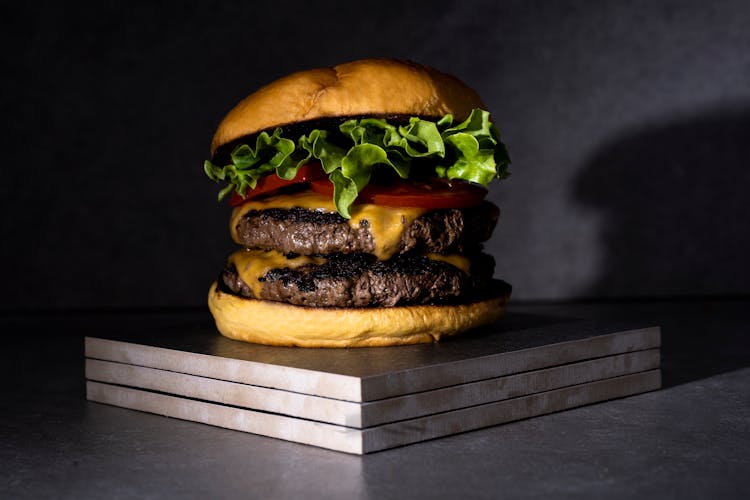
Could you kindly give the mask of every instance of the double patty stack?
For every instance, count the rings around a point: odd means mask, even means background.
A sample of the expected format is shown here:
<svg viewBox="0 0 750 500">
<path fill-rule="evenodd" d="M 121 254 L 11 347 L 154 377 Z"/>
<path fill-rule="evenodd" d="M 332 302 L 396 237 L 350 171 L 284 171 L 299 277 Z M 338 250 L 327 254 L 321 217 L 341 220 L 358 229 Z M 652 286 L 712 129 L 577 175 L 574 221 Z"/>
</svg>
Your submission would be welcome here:
<svg viewBox="0 0 750 500">
<path fill-rule="evenodd" d="M 334 211 L 328 212 L 297 207 L 285 209 L 264 207 L 270 204 L 302 203 L 299 196 L 286 195 L 269 201 L 251 202 L 236 209 L 231 224 L 233 239 L 246 248 L 233 255 L 221 276 L 220 289 L 249 298 L 277 301 L 300 306 L 317 307 L 388 307 L 420 304 L 453 303 L 475 299 L 487 291 L 494 271 L 494 258 L 480 251 L 482 243 L 490 237 L 497 221 L 499 212 L 496 206 L 488 202 L 464 209 L 419 210 L 403 209 L 389 221 L 390 227 L 376 228 L 372 219 L 355 212 L 351 221 Z M 317 206 L 330 205 L 330 200 L 321 195 L 307 194 L 304 201 L 314 200 Z M 393 234 L 397 239 L 386 241 Z"/>
</svg>

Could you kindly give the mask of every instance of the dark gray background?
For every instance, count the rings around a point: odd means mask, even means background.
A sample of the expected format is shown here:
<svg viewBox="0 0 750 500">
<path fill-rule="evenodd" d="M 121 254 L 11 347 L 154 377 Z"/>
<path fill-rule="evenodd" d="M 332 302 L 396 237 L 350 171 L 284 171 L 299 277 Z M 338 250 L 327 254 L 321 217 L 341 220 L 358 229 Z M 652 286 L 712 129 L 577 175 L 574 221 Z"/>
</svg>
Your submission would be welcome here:
<svg viewBox="0 0 750 500">
<path fill-rule="evenodd" d="M 207 288 L 233 247 L 228 232 L 229 207 L 214 200 L 218 187 L 205 178 L 202 169 L 213 131 L 225 112 L 250 91 L 289 72 L 373 56 L 409 58 L 455 74 L 480 91 L 500 127 L 513 159 L 511 179 L 493 185 L 491 196 L 504 213 L 488 249 L 498 259 L 497 274 L 513 284 L 517 300 L 748 294 L 750 290 L 750 233 L 748 229 L 750 169 L 750 9 L 743 0 L 728 1 L 547 2 L 443 1 L 418 3 L 358 2 L 238 2 L 203 5 L 100 3 L 83 9 L 49 1 L 2 9 L 2 108 L 4 168 L 0 189 L 1 310 L 118 307 L 196 306 L 204 304 Z"/>
</svg>

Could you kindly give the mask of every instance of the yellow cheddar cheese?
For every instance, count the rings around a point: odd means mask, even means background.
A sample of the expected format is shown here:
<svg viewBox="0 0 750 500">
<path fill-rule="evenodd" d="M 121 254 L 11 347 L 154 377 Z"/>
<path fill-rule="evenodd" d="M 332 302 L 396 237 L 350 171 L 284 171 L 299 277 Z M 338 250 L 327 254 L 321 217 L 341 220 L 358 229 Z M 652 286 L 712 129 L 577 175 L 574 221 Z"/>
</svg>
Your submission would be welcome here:
<svg viewBox="0 0 750 500">
<path fill-rule="evenodd" d="M 232 254 L 228 260 L 230 264 L 234 264 L 240 277 L 252 290 L 254 297 L 260 298 L 263 284 L 259 279 L 264 277 L 266 273 L 272 269 L 281 268 L 286 268 L 295 269 L 307 264 L 314 264 L 319 265 L 325 262 L 325 258 L 298 255 L 292 258 L 289 258 L 283 254 L 277 251 L 249 250 L 241 250 Z"/>
<path fill-rule="evenodd" d="M 352 207 L 352 217 L 347 222 L 353 229 L 357 229 L 366 224 L 374 242 L 374 254 L 381 260 L 386 260 L 393 256 L 398 249 L 404 230 L 410 226 L 417 218 L 427 211 L 427 209 L 412 207 L 387 207 L 371 204 L 357 204 Z M 255 210 L 259 211 L 274 208 L 284 209 L 299 208 L 331 213 L 337 212 L 332 197 L 312 192 L 305 193 L 285 194 L 249 201 L 234 209 L 230 221 L 230 231 L 234 241 L 240 243 L 236 228 L 240 218 L 250 211 Z"/>
<path fill-rule="evenodd" d="M 470 270 L 470 260 L 463 256 L 456 254 L 450 254 L 446 255 L 434 253 L 431 253 L 426 255 L 429 259 L 437 261 L 441 261 L 450 264 L 468 274 Z"/>
</svg>

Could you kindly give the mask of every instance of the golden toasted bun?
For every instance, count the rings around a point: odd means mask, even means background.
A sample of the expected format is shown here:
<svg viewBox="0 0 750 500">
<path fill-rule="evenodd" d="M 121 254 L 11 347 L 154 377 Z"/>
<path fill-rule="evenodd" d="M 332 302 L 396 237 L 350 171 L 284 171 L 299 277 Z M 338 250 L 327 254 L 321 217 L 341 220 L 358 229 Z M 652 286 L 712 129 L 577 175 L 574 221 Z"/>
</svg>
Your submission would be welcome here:
<svg viewBox="0 0 750 500">
<path fill-rule="evenodd" d="M 322 118 L 367 115 L 402 115 L 436 117 L 452 114 L 458 120 L 466 119 L 472 109 L 484 107 L 477 93 L 456 78 L 428 67 L 411 62 L 387 59 L 364 59 L 336 66 L 297 72 L 270 83 L 244 99 L 231 110 L 219 125 L 211 144 L 211 154 L 220 146 L 239 138 L 278 126 Z"/>
<path fill-rule="evenodd" d="M 280 346 L 319 347 L 374 347 L 437 342 L 441 337 L 457 334 L 494 321 L 503 315 L 509 294 L 470 304 L 454 305 L 425 305 L 383 308 L 309 308 L 275 302 L 242 298 L 220 291 L 215 281 L 210 288 L 208 299 L 209 308 L 222 335 L 236 340 Z"/>
</svg>

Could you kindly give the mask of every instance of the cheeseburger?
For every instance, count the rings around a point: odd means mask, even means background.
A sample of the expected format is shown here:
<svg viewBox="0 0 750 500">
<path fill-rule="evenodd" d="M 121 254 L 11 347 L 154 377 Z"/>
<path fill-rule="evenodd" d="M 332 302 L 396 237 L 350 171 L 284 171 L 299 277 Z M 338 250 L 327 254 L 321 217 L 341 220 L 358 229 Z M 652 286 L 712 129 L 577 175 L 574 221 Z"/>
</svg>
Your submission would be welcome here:
<svg viewBox="0 0 750 500">
<path fill-rule="evenodd" d="M 496 225 L 500 209 L 485 199 L 490 181 L 507 177 L 509 157 L 488 112 L 476 92 L 452 76 L 412 62 L 382 59 L 370 59 L 295 73 L 266 85 L 238 103 L 221 122 L 211 144 L 211 159 L 203 165 L 208 178 L 225 183 L 218 198 L 231 197 L 231 238 L 242 247 L 228 258 L 227 264 L 209 290 L 208 304 L 221 334 L 234 339 L 271 345 L 317 347 L 382 346 L 430 342 L 492 322 L 502 316 L 511 286 L 493 278 L 495 260 L 481 250 Z"/>
</svg>

